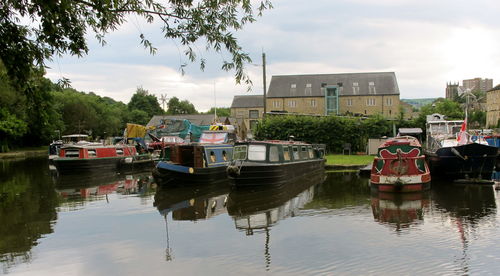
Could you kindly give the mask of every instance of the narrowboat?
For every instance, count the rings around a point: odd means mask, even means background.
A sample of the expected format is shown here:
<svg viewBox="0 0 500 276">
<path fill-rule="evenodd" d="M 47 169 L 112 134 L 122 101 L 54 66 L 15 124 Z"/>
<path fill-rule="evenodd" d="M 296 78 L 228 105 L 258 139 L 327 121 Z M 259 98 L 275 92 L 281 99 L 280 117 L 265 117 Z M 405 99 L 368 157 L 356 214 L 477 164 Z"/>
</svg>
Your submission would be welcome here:
<svg viewBox="0 0 500 276">
<path fill-rule="evenodd" d="M 458 120 L 452 121 L 444 120 L 443 116 L 439 114 L 428 115 L 426 127 L 427 127 L 427 136 L 426 157 L 433 178 L 438 179 L 439 178 L 452 181 L 461 180 L 466 180 L 472 182 L 476 179 L 479 184 L 483 180 L 491 180 L 492 173 L 494 172 L 499 152 L 497 147 L 489 145 L 482 139 L 478 139 L 475 143 L 471 140 L 469 135 L 466 130 L 466 120 Z"/>
<path fill-rule="evenodd" d="M 311 144 L 295 141 L 287 141 L 271 140 L 269 141 L 252 141 L 236 143 L 233 153 L 233 160 L 227 169 L 227 175 L 233 185 L 238 186 L 269 185 L 280 185 L 291 181 L 306 174 L 313 173 L 324 169 L 325 161 L 324 157 L 325 145 Z"/>
<path fill-rule="evenodd" d="M 134 146 L 125 144 L 113 145 L 108 146 L 101 144 L 90 144 L 86 145 L 69 145 L 61 147 L 58 157 L 54 158 L 53 162 L 59 174 L 66 174 L 92 172 L 116 172 L 122 170 L 131 170 L 147 168 L 153 166 L 153 161 L 149 154 L 139 154 Z"/>
<path fill-rule="evenodd" d="M 406 192 L 421 191 L 430 189 L 430 184 L 431 178 L 430 171 L 426 162 L 425 157 L 422 153 L 421 145 L 416 137 L 408 136 L 402 136 L 389 139 L 380 145 L 378 149 L 378 153 L 373 162 L 370 180 L 373 189 L 383 192 Z"/>
<path fill-rule="evenodd" d="M 172 145 L 170 149 L 170 160 L 166 161 L 162 160 L 158 162 L 153 172 L 153 175 L 158 184 L 182 185 L 187 184 L 193 184 L 226 180 L 226 169 L 233 155 L 233 144 L 236 138 L 235 132 L 227 130 L 220 131 L 207 131 L 203 132 L 198 143 L 188 143 Z"/>
</svg>

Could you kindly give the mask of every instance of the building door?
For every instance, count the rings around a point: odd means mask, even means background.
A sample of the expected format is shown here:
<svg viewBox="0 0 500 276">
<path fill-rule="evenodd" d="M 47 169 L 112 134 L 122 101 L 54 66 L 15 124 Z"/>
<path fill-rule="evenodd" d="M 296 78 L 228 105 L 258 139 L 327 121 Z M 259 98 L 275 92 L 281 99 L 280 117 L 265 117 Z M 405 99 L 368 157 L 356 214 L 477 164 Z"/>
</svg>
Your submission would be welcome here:
<svg viewBox="0 0 500 276">
<path fill-rule="evenodd" d="M 325 89 L 325 114 L 328 115 L 338 115 L 338 86 L 326 86 Z"/>
</svg>

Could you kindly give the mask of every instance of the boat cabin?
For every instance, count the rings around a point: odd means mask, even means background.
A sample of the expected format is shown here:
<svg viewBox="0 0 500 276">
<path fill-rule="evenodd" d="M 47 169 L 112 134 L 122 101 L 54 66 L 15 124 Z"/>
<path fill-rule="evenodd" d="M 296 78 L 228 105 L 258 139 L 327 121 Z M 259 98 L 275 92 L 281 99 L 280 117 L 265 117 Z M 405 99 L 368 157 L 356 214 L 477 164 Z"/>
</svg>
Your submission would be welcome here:
<svg viewBox="0 0 500 276">
<path fill-rule="evenodd" d="M 227 165 L 231 160 L 233 153 L 233 146 L 225 144 L 201 145 L 203 144 L 188 144 L 186 145 L 178 145 L 171 148 L 170 161 L 174 164 L 188 167 L 201 168 L 223 166 Z"/>
<path fill-rule="evenodd" d="M 313 145 L 300 142 L 288 141 L 255 141 L 253 142 L 237 143 L 234 148 L 233 155 L 233 160 L 240 160 L 256 162 L 271 163 L 281 163 L 292 162 L 316 159 L 320 159 L 324 157 L 325 153 L 325 149 L 324 145 Z"/>
<path fill-rule="evenodd" d="M 130 146 L 104 146 L 98 147 L 92 146 L 88 147 L 70 146 L 60 148 L 59 157 L 64 158 L 77 158 L 81 159 L 94 158 L 124 157 L 137 155 L 136 147 Z"/>
</svg>

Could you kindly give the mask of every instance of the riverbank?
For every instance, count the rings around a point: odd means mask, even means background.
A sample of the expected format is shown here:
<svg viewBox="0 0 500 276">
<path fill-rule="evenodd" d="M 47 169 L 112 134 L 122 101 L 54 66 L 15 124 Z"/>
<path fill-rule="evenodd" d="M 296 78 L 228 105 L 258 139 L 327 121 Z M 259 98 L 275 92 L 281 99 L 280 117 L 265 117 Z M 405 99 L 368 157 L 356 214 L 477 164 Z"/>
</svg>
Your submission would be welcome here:
<svg viewBox="0 0 500 276">
<path fill-rule="evenodd" d="M 325 168 L 328 170 L 357 170 L 364 167 L 373 162 L 374 156 L 368 155 L 342 155 L 330 154 L 325 156 L 326 160 Z"/>
<path fill-rule="evenodd" d="M 14 159 L 36 157 L 48 156 L 48 153 L 47 146 L 43 146 L 43 147 L 32 148 L 20 149 L 5 153 L 0 153 L 0 159 Z"/>
</svg>

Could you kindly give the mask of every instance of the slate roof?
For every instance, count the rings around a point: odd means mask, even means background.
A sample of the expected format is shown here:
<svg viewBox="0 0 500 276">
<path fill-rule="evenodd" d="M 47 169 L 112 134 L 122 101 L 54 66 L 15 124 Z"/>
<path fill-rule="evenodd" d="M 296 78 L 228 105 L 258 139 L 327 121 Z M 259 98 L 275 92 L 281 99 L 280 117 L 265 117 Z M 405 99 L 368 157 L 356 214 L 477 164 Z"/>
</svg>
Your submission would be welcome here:
<svg viewBox="0 0 500 276">
<path fill-rule="evenodd" d="M 189 120 L 192 124 L 199 125 L 210 125 L 214 120 L 214 115 L 212 114 L 199 114 L 195 115 L 157 115 L 153 116 L 146 126 L 148 127 L 151 126 L 155 126 L 160 125 L 161 120 L 168 119 L 177 119 L 181 120 L 184 119 Z"/>
<path fill-rule="evenodd" d="M 351 73 L 329 74 L 292 75 L 272 76 L 271 82 L 266 96 L 270 98 L 277 97 L 324 97 L 324 89 L 321 89 L 322 85 L 336 85 L 341 86 L 340 93 L 341 96 L 359 95 L 400 95 L 396 77 L 394 72 L 374 72 L 372 73 Z M 359 88 L 355 93 L 353 87 L 356 82 Z M 376 88 L 370 90 L 370 82 Z M 295 89 L 291 88 L 292 84 L 295 84 Z M 308 89 L 307 84 L 310 84 L 310 89 Z"/>
<path fill-rule="evenodd" d="M 247 108 L 260 107 L 264 107 L 263 99 L 263 95 L 238 95 L 234 96 L 231 108 Z"/>
<path fill-rule="evenodd" d="M 487 91 L 487 92 L 500 90 L 500 84 L 498 85 Z"/>
</svg>

